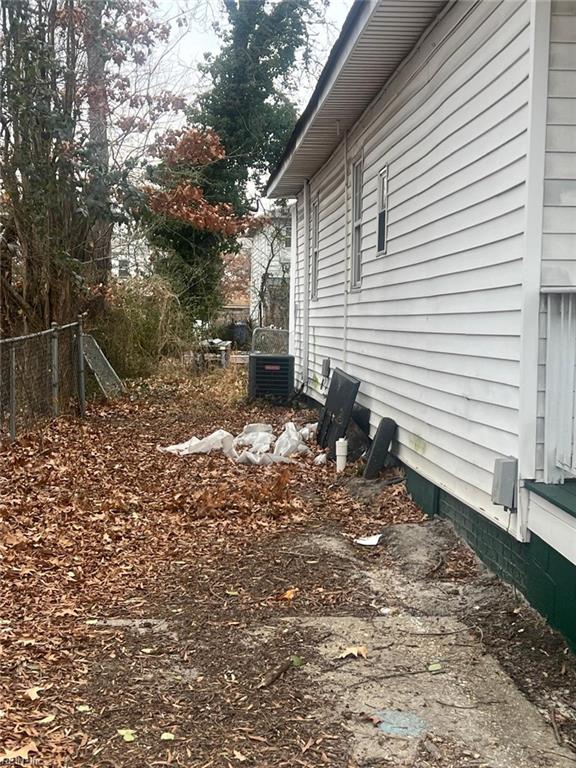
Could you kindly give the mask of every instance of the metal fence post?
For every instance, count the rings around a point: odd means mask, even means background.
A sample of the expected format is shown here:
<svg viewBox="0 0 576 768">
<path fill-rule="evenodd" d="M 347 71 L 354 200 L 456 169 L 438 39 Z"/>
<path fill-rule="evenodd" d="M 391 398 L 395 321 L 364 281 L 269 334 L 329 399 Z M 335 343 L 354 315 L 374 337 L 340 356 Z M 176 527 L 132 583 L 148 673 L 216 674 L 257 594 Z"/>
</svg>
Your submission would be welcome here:
<svg viewBox="0 0 576 768">
<path fill-rule="evenodd" d="M 82 418 L 85 416 L 85 379 L 84 356 L 83 329 L 83 320 L 81 314 L 78 317 L 77 342 L 77 354 L 78 376 L 78 393 L 79 411 Z"/>
<path fill-rule="evenodd" d="M 50 336 L 51 360 L 51 365 L 50 369 L 51 375 L 51 408 L 53 417 L 59 416 L 59 367 L 58 344 L 58 324 L 54 322 L 51 324 L 52 332 Z"/>
<path fill-rule="evenodd" d="M 16 440 L 16 349 L 13 343 L 10 347 L 10 361 L 9 384 L 9 426 L 10 436 L 13 441 Z"/>
</svg>

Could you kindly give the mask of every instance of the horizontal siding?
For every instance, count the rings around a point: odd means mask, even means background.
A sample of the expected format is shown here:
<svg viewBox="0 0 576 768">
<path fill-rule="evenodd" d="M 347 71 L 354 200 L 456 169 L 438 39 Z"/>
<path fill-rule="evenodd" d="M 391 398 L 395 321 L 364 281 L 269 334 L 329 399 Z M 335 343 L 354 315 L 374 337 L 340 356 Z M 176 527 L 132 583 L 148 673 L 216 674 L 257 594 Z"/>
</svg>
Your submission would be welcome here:
<svg viewBox="0 0 576 768">
<path fill-rule="evenodd" d="M 542 250 L 542 286 L 568 287 L 576 286 L 576 3 L 565 0 L 559 0 L 552 5 L 549 63 L 543 227 Z M 547 312 L 546 297 L 542 297 L 540 309 L 537 420 L 536 478 L 542 482 L 545 478 L 545 439 Z"/>
<path fill-rule="evenodd" d="M 330 161 L 312 180 L 310 186 L 311 200 L 317 199 L 319 206 L 319 253 L 317 298 L 310 302 L 310 387 L 315 396 L 322 399 L 325 393 L 325 384 L 321 375 L 323 359 L 330 358 L 331 368 L 342 367 L 344 355 L 344 312 L 346 253 L 346 227 L 342 225 L 346 217 L 345 170 L 345 149 L 342 143 Z"/>
<path fill-rule="evenodd" d="M 566 2 L 554 3 L 552 7 L 548 81 L 548 97 L 544 199 L 542 265 L 542 286 L 576 286 L 576 3 Z"/>
<path fill-rule="evenodd" d="M 384 415 L 393 417 L 399 425 L 397 452 L 405 462 L 467 503 L 502 523 L 501 511 L 489 504 L 493 465 L 497 456 L 518 454 L 519 373 L 528 109 L 529 3 L 505 0 L 487 3 L 457 3 L 433 26 L 415 53 L 351 131 L 346 150 L 349 161 L 364 157 L 361 290 L 346 291 L 347 229 L 350 225 L 350 184 L 345 188 L 345 151 L 342 146 L 309 184 L 320 201 L 321 253 L 318 298 L 310 303 L 310 392 L 321 398 L 317 377 L 325 355 L 342 362 L 346 370 L 362 380 L 359 401 L 371 409 L 373 429 Z M 387 164 L 389 179 L 389 222 L 387 255 L 377 256 L 377 183 L 379 170 Z"/>
<path fill-rule="evenodd" d="M 539 325 L 538 376 L 537 381 L 538 390 L 537 401 L 537 421 L 536 438 L 537 442 L 536 451 L 536 481 L 544 481 L 545 449 L 545 443 L 544 439 L 545 431 L 545 408 L 546 386 L 546 347 L 547 325 L 547 296 L 542 296 L 540 302 Z"/>
<path fill-rule="evenodd" d="M 296 252 L 295 263 L 291 264 L 294 271 L 292 278 L 292 291 L 290 299 L 292 303 L 291 314 L 293 321 L 293 326 L 290 330 L 290 348 L 295 357 L 295 381 L 301 385 L 303 381 L 303 332 L 304 310 L 304 262 L 303 258 L 304 246 L 304 204 L 302 191 L 296 201 Z"/>
</svg>

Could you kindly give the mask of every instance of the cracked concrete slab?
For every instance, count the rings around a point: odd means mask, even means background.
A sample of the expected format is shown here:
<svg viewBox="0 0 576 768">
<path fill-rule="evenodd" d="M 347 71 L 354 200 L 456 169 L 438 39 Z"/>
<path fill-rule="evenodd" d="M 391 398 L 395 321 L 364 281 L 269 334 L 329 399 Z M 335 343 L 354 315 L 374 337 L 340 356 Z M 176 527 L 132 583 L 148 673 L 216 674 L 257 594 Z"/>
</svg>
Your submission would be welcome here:
<svg viewBox="0 0 576 768">
<path fill-rule="evenodd" d="M 573 752 L 557 744 L 552 729 L 491 654 L 485 653 L 480 637 L 457 617 L 464 604 L 471 609 L 494 579 L 484 571 L 465 592 L 457 587 L 426 578 L 440 551 L 457 540 L 449 528 L 441 526 L 398 525 L 386 532 L 386 544 L 395 555 L 395 564 L 384 569 L 367 567 L 353 544 L 342 536 L 318 535 L 303 537 L 298 546 L 302 553 L 322 552 L 353 563 L 362 571 L 373 592 L 373 606 L 394 606 L 386 615 L 369 618 L 350 616 L 290 617 L 279 622 L 278 633 L 286 624 L 315 630 L 321 640 L 306 671 L 332 706 L 318 710 L 318 718 L 326 722 L 343 723 L 351 738 L 352 755 L 359 766 L 413 766 L 424 740 L 430 750 L 442 751 L 442 744 L 456 746 L 462 758 L 458 765 L 491 768 L 546 768 L 574 764 Z M 388 712 L 394 721 L 423 722 L 424 735 L 416 731 L 392 734 L 381 729 Z M 348 646 L 366 646 L 367 658 L 338 658 Z M 267 626 L 265 632 L 269 636 L 273 628 Z"/>
</svg>

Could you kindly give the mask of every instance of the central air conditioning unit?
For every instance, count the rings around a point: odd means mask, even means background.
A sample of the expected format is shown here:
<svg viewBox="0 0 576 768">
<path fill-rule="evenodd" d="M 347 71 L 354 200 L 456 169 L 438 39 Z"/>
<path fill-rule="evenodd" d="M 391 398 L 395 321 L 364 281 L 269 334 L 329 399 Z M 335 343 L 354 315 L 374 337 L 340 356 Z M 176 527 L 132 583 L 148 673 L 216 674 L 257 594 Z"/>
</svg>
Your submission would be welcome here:
<svg viewBox="0 0 576 768">
<path fill-rule="evenodd" d="M 283 401 L 287 400 L 293 392 L 294 386 L 294 357 L 290 355 L 277 355 L 257 353 L 249 353 L 249 398 L 273 397 Z"/>
<path fill-rule="evenodd" d="M 279 401 L 286 401 L 292 395 L 294 388 L 294 356 L 287 353 L 288 341 L 288 331 L 276 329 L 255 329 L 253 338 L 252 351 L 249 356 L 248 394 L 250 398 L 271 397 Z"/>
</svg>

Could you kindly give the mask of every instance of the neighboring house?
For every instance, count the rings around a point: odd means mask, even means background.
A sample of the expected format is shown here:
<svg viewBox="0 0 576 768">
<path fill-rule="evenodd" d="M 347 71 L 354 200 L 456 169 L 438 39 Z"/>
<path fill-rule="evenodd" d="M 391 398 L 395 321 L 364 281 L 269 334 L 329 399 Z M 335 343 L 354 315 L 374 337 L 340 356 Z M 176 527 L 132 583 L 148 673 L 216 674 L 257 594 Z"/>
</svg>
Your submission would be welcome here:
<svg viewBox="0 0 576 768">
<path fill-rule="evenodd" d="M 151 271 L 151 266 L 153 251 L 143 232 L 138 229 L 132 230 L 120 225 L 114 228 L 111 247 L 111 270 L 113 275 L 121 280 L 149 275 Z"/>
<path fill-rule="evenodd" d="M 408 488 L 426 509 L 448 517 L 491 567 L 517 585 L 540 611 L 576 643 L 576 61 L 576 3 L 569 0 L 524 1 L 357 0 L 267 189 L 270 197 L 295 197 L 290 346 L 296 357 L 296 376 L 313 398 L 323 401 L 321 366 L 325 357 L 362 381 L 358 400 L 371 409 L 372 430 L 385 415 L 399 423 L 395 451 L 407 467 Z M 491 502 L 495 459 L 510 456 L 518 459 L 518 500 L 512 512 Z"/>
<path fill-rule="evenodd" d="M 250 250 L 247 243 L 243 243 L 238 251 L 226 254 L 222 257 L 223 269 L 220 287 L 222 293 L 223 303 L 220 313 L 219 321 L 223 323 L 228 322 L 247 322 L 250 317 Z"/>
<path fill-rule="evenodd" d="M 291 255 L 291 215 L 289 211 L 278 210 L 267 214 L 268 223 L 256 230 L 250 239 L 250 312 L 253 323 L 257 326 L 273 326 L 277 328 L 288 328 L 289 314 L 290 263 Z"/>
</svg>

